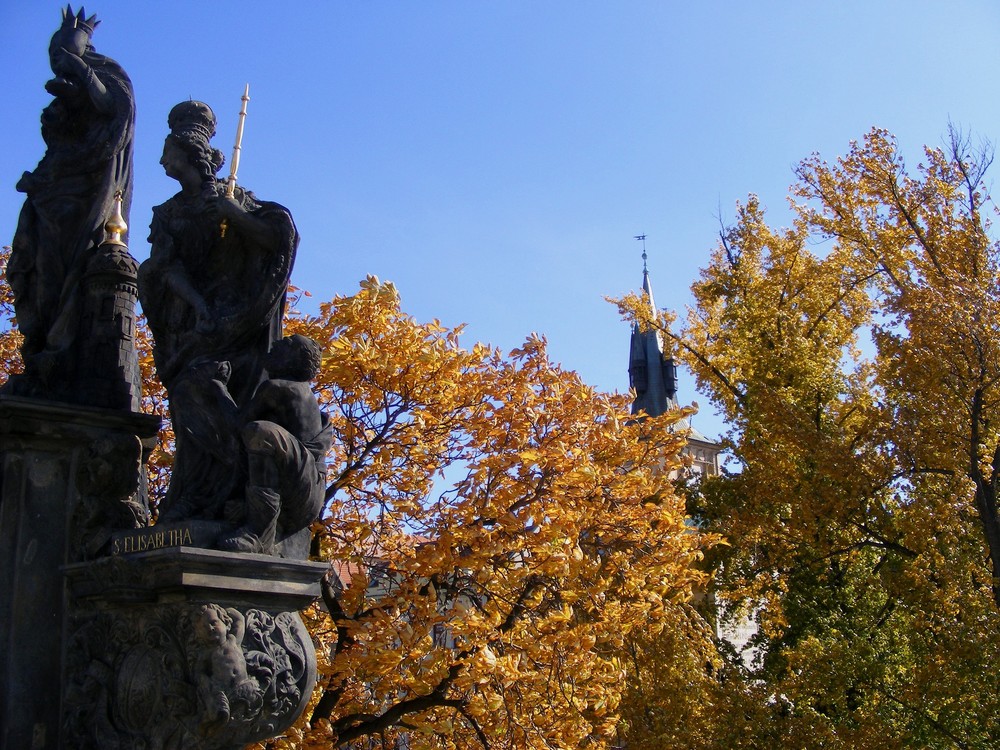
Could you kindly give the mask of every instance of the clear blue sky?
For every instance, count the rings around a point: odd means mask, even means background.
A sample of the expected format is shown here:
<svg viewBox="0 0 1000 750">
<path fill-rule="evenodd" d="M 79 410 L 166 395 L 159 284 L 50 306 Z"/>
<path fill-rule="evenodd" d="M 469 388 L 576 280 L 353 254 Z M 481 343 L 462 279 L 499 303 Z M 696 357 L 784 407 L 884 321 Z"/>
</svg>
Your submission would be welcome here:
<svg viewBox="0 0 1000 750">
<path fill-rule="evenodd" d="M 691 284 L 715 243 L 720 219 L 732 220 L 735 202 L 755 191 L 780 225 L 793 164 L 815 150 L 832 160 L 875 124 L 894 132 L 915 164 L 923 144 L 940 145 L 949 120 L 995 142 L 1000 141 L 1000 108 L 995 81 L 1000 70 L 1000 5 L 993 0 L 682 2 L 505 0 L 268 2 L 103 0 L 85 6 L 103 20 L 93 39 L 97 50 L 118 60 L 132 77 L 138 103 L 131 250 L 142 261 L 151 208 L 176 192 L 158 164 L 169 109 L 184 98 L 204 99 L 220 116 L 216 146 L 230 155 L 243 83 L 252 85 L 239 182 L 291 209 L 303 238 L 293 280 L 320 300 L 353 292 L 367 273 L 397 283 L 406 311 L 419 319 L 468 324 L 466 344 L 481 340 L 509 349 L 534 330 L 548 337 L 552 357 L 606 391 L 627 389 L 628 328 L 603 298 L 639 288 L 642 248 L 631 237 L 644 231 L 657 304 L 683 309 Z M 60 4 L 41 0 L 1 0 L 0 69 L 5 70 L 4 147 L 0 153 L 0 236 L 11 239 L 22 200 L 13 184 L 43 156 L 38 117 L 47 100 L 47 42 L 59 23 Z M 694 422 L 707 435 L 722 430 L 712 415 L 703 412 Z M 681 377 L 681 401 L 698 399 L 689 378 Z"/>
</svg>

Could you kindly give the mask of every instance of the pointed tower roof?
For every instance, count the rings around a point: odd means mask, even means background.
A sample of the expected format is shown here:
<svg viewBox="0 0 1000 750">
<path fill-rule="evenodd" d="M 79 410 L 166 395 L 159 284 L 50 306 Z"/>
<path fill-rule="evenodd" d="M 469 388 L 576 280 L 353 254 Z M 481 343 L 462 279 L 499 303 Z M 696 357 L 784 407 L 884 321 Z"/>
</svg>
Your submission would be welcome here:
<svg viewBox="0 0 1000 750">
<path fill-rule="evenodd" d="M 657 416 L 676 406 L 677 377 L 674 359 L 665 356 L 659 331 L 651 329 L 642 332 L 638 324 L 633 324 L 630 346 L 629 373 L 631 386 L 636 394 L 632 407 L 632 414 L 642 411 L 651 416 Z M 654 300 L 646 262 L 645 235 L 637 235 L 635 239 L 643 241 L 643 273 L 642 290 L 654 315 L 657 311 Z"/>
<path fill-rule="evenodd" d="M 642 331 L 638 324 L 633 324 L 631 333 L 629 367 L 630 384 L 636 394 L 631 408 L 633 415 L 642 412 L 651 416 L 657 416 L 677 407 L 677 368 L 673 358 L 664 354 L 663 340 L 659 331 L 654 329 Z M 690 418 L 684 417 L 668 427 L 671 432 L 683 432 L 688 442 L 683 452 L 691 457 L 693 470 L 704 475 L 715 475 L 719 473 L 719 456 L 722 448 L 719 443 L 706 437 L 692 426 Z M 653 314 L 657 314 L 646 262 L 645 235 L 639 235 L 634 238 L 643 241 L 643 273 L 642 290 Z"/>
</svg>

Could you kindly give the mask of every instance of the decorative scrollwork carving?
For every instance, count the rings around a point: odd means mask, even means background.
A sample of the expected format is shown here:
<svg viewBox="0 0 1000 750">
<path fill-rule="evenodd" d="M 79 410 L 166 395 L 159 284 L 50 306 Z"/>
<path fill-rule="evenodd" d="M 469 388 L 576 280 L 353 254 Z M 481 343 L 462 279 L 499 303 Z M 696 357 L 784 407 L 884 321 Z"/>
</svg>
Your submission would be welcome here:
<svg viewBox="0 0 1000 750">
<path fill-rule="evenodd" d="M 64 729 L 71 746 L 87 750 L 140 747 L 165 749 L 195 747 L 211 750 L 233 750 L 280 732 L 294 721 L 303 709 L 315 679 L 315 661 L 309 636 L 296 613 L 226 607 L 213 603 L 182 603 L 93 613 L 77 622 L 70 644 Z"/>
</svg>

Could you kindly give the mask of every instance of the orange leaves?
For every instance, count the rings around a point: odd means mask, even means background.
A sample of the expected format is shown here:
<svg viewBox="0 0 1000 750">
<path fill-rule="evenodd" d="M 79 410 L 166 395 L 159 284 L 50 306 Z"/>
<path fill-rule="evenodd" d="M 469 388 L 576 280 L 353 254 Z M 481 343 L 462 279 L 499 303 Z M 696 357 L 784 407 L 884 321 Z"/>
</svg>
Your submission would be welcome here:
<svg viewBox="0 0 1000 750">
<path fill-rule="evenodd" d="M 683 502 L 674 495 L 660 469 L 676 465 L 682 440 L 668 429 L 681 413 L 639 423 L 629 421 L 626 399 L 598 393 L 548 360 L 544 339 L 533 336 L 508 357 L 480 344 L 467 350 L 458 345 L 458 331 L 416 322 L 401 313 L 394 287 L 369 278 L 356 295 L 322 306 L 319 316 L 293 318 L 288 327 L 320 338 L 327 352 L 320 383 L 323 400 L 333 412 L 340 443 L 331 461 L 330 501 L 324 520 L 324 549 L 354 574 L 343 592 L 332 602 L 326 689 L 329 725 L 341 739 L 407 725 L 413 747 L 467 746 L 473 737 L 511 737 L 517 747 L 574 747 L 584 740 L 603 742 L 613 730 L 621 672 L 605 648 L 703 578 L 691 565 L 700 548 L 712 541 L 685 526 Z"/>
<path fill-rule="evenodd" d="M 136 327 L 136 343 L 142 386 L 142 396 L 141 409 L 144 413 L 154 414 L 163 419 L 156 446 L 146 463 L 147 483 L 151 510 L 156 513 L 159 502 L 165 497 L 173 464 L 174 436 L 170 415 L 166 390 L 157 375 L 153 355 L 153 339 L 144 316 L 140 314 Z"/>
<path fill-rule="evenodd" d="M 16 327 L 13 304 L 13 294 L 7 281 L 6 274 L 6 268 L 10 253 L 12 247 L 4 245 L 0 251 L 0 364 L 0 385 L 6 382 L 10 375 L 20 373 L 22 369 L 20 350 L 22 338 Z"/>
<path fill-rule="evenodd" d="M 615 732 L 623 669 L 612 649 L 704 579 L 692 564 L 715 539 L 686 525 L 683 500 L 676 496 L 664 473 L 678 464 L 683 437 L 670 431 L 683 412 L 637 423 L 629 418 L 627 397 L 599 393 L 548 360 L 544 338 L 533 336 L 508 356 L 479 343 L 466 350 L 458 343 L 461 330 L 417 321 L 401 312 L 395 287 L 369 277 L 355 295 L 322 304 L 316 316 L 290 312 L 285 329 L 319 340 L 325 355 L 316 387 L 336 433 L 329 460 L 327 503 L 315 527 L 322 556 L 330 559 L 343 587 L 326 591 L 324 604 L 305 613 L 320 658 L 320 686 L 307 714 L 274 747 L 325 748 L 377 737 L 389 743 L 404 733 L 411 748 L 456 748 L 500 742 L 519 748 L 604 747 Z M 144 410 L 168 417 L 166 394 L 156 378 L 148 330 L 141 325 L 137 335 L 144 388 Z M 173 442 L 168 420 L 149 465 L 153 502 L 169 481 Z M 16 362 L 16 340 L 0 332 L 0 357 Z M 9 300 L 0 286 L 0 311 L 10 318 Z"/>
</svg>

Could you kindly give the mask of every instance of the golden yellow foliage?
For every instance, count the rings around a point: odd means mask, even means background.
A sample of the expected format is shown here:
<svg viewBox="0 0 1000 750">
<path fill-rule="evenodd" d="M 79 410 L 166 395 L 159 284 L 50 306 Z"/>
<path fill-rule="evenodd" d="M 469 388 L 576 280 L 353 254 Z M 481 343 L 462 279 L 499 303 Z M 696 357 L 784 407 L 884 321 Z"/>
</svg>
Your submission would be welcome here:
<svg viewBox="0 0 1000 750">
<path fill-rule="evenodd" d="M 14 319 L 13 294 L 6 280 L 6 267 L 12 247 L 4 245 L 0 250 L 0 311 L 0 386 L 5 383 L 11 374 L 17 374 L 23 371 L 20 352 L 21 336 L 17 331 Z"/>
<path fill-rule="evenodd" d="M 625 636 L 657 619 L 704 577 L 692 566 L 711 539 L 686 527 L 683 502 L 674 495 L 660 469 L 676 465 L 683 439 L 669 429 L 681 413 L 639 423 L 629 419 L 626 398 L 599 393 L 547 360 L 544 340 L 532 337 L 507 357 L 487 346 L 460 347 L 459 332 L 436 323 L 419 324 L 401 313 L 395 288 L 370 277 L 356 295 L 324 304 L 318 316 L 294 316 L 287 328 L 320 340 L 327 354 L 318 386 L 337 430 L 321 539 L 322 551 L 348 579 L 342 590 L 328 585 L 325 611 L 316 610 L 311 627 L 325 654 L 322 691 L 301 747 L 348 745 L 365 737 L 391 738 L 405 732 L 412 748 L 606 746 L 616 731 L 624 665 L 617 652 Z"/>
<path fill-rule="evenodd" d="M 730 474 L 706 485 L 700 513 L 706 528 L 724 534 L 732 545 L 720 551 L 719 595 L 758 611 L 761 660 L 726 698 L 751 720 L 716 726 L 717 747 L 994 747 L 1000 734 L 997 638 L 1000 546 L 995 490 L 1000 476 L 1000 246 L 990 237 L 992 205 L 982 179 L 992 157 L 952 131 L 948 149 L 925 149 L 923 163 L 910 172 L 890 134 L 875 129 L 832 165 L 813 155 L 799 166 L 792 192 L 793 226 L 779 231 L 769 227 L 754 195 L 743 204 L 693 289 L 695 304 L 682 327 L 671 331 L 668 318 L 644 322 L 661 327 L 731 426 L 728 439 L 735 461 Z M 619 304 L 632 317 L 642 316 L 642 305 L 634 297 Z"/>
<path fill-rule="evenodd" d="M 157 440 L 157 444 L 146 463 L 146 472 L 150 506 L 155 518 L 159 503 L 166 494 L 173 464 L 174 436 L 169 413 L 169 405 L 166 390 L 158 378 L 152 353 L 153 339 L 144 317 L 140 315 L 136 327 L 136 341 L 142 385 L 141 410 L 145 413 L 158 415 L 162 420 L 161 427 Z"/>
<path fill-rule="evenodd" d="M 290 314 L 286 330 L 313 336 L 326 351 L 316 390 L 335 427 L 325 511 L 315 527 L 318 553 L 333 563 L 322 600 L 305 614 L 318 651 L 322 675 L 308 712 L 282 737 L 260 744 L 261 749 L 391 746 L 403 734 L 409 748 L 606 748 L 615 736 L 626 667 L 620 651 L 631 633 L 646 630 L 681 608 L 705 576 L 695 566 L 714 537 L 693 530 L 665 475 L 677 462 L 684 438 L 671 429 L 684 411 L 638 422 L 629 417 L 627 397 L 599 393 L 548 360 L 544 340 L 533 336 L 507 357 L 485 345 L 459 346 L 460 329 L 418 323 L 401 312 L 395 287 L 369 277 L 356 294 L 321 305 L 318 315 Z M 137 341 L 144 384 L 144 409 L 164 417 L 165 429 L 148 466 L 153 506 L 169 481 L 173 444 L 166 394 L 155 376 L 148 330 L 140 325 Z M 0 353 L 8 364 L 17 362 L 9 289 L 0 285 L 0 304 L 7 323 Z"/>
</svg>

